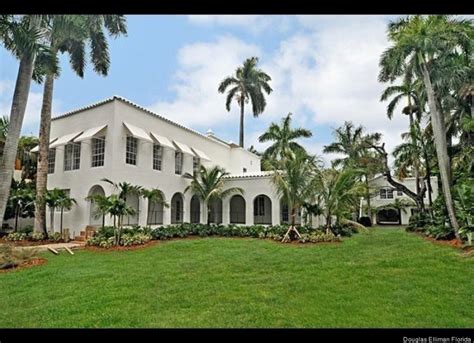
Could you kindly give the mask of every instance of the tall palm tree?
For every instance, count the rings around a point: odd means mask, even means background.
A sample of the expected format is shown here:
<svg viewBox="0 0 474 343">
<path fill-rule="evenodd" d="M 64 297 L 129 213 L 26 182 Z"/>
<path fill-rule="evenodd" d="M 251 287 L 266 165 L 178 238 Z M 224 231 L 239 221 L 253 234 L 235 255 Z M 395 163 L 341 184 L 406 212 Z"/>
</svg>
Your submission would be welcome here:
<svg viewBox="0 0 474 343">
<path fill-rule="evenodd" d="M 251 101 L 252 105 L 252 110 L 254 117 L 258 117 L 264 110 L 266 106 L 266 101 L 263 91 L 268 94 L 272 93 L 272 89 L 268 83 L 271 79 L 271 77 L 260 69 L 257 68 L 258 58 L 256 57 L 252 57 L 245 60 L 242 66 L 237 68 L 234 76 L 227 77 L 219 84 L 218 91 L 223 94 L 229 87 L 231 87 L 227 93 L 226 104 L 227 111 L 230 111 L 231 102 L 235 99 L 240 107 L 240 126 L 239 143 L 240 147 L 244 147 L 244 110 L 245 104 Z"/>
<path fill-rule="evenodd" d="M 42 200 L 50 210 L 50 231 L 54 233 L 54 218 L 55 210 L 60 206 L 60 202 L 61 200 L 64 196 L 64 192 L 63 190 L 58 188 L 53 188 L 55 189 L 47 190 Z M 46 238 L 48 234 L 46 230 L 44 233 Z"/>
<path fill-rule="evenodd" d="M 389 24 L 388 38 L 393 43 L 381 56 L 379 80 L 383 82 L 392 81 L 406 72 L 421 74 L 427 95 L 434 138 L 435 143 L 442 186 L 451 224 L 456 233 L 456 237 L 460 240 L 459 231 L 459 225 L 456 218 L 451 191 L 451 170 L 447 147 L 445 118 L 441 112 L 438 95 L 432 80 L 437 62 L 451 59 L 465 51 L 472 51 L 472 45 L 474 41 L 474 28 L 472 20 L 458 19 L 443 15 L 427 16 L 418 15 L 397 20 Z"/>
<path fill-rule="evenodd" d="M 281 125 L 274 123 L 272 123 L 265 133 L 264 133 L 258 138 L 260 142 L 266 142 L 270 141 L 274 143 L 264 151 L 264 158 L 271 158 L 280 160 L 293 154 L 297 151 L 301 151 L 306 153 L 305 149 L 299 144 L 294 141 L 299 138 L 308 138 L 312 136 L 312 132 L 310 130 L 302 128 L 291 128 L 291 117 L 292 113 L 290 113 L 282 119 Z"/>
<path fill-rule="evenodd" d="M 110 179 L 105 178 L 100 181 L 102 181 L 108 183 L 113 186 L 114 189 L 118 191 L 118 197 L 126 202 L 128 197 L 134 195 L 141 196 L 143 188 L 140 186 L 131 184 L 131 183 L 126 182 L 122 182 L 116 183 L 110 180 Z M 120 217 L 119 216 L 118 220 L 120 221 L 120 226 L 124 218 Z M 137 211 L 133 213 L 129 215 L 133 215 L 137 214 Z"/>
<path fill-rule="evenodd" d="M 207 224 L 210 225 L 211 211 L 211 205 L 213 202 L 221 200 L 235 193 L 243 194 L 243 189 L 238 187 L 232 187 L 225 189 L 225 177 L 230 174 L 222 168 L 215 166 L 209 169 L 201 165 L 199 172 L 195 176 L 187 173 L 183 176 L 191 180 L 191 182 L 184 190 L 185 193 L 189 191 L 193 194 L 198 196 L 204 203 L 207 209 Z"/>
<path fill-rule="evenodd" d="M 73 206 L 73 205 L 77 204 L 76 200 L 72 198 L 63 190 L 62 191 L 58 202 L 58 206 L 60 209 L 60 232 L 62 237 L 63 231 L 63 218 L 64 210 L 70 210 Z"/>
<path fill-rule="evenodd" d="M 308 205 L 314 192 L 313 184 L 317 170 L 317 162 L 316 158 L 312 156 L 308 156 L 304 150 L 297 150 L 288 157 L 284 159 L 280 165 L 283 168 L 275 168 L 272 177 L 272 181 L 281 200 L 287 205 L 290 212 L 290 225 L 282 241 L 291 240 L 290 232 L 293 232 L 300 237 L 299 233 L 295 226 L 297 214 L 301 208 Z"/>
<path fill-rule="evenodd" d="M 110 60 L 107 41 L 104 32 L 104 28 L 111 36 L 116 37 L 122 34 L 126 34 L 126 28 L 125 17 L 121 15 L 54 15 L 49 17 L 47 37 L 51 54 L 56 58 L 59 54 L 64 53 L 68 54 L 70 58 L 70 64 L 73 70 L 79 77 L 83 78 L 86 61 L 86 46 L 89 42 L 91 59 L 95 71 L 101 75 L 106 76 L 110 65 Z M 45 76 L 39 138 L 40 138 L 39 147 L 36 186 L 38 200 L 42 197 L 46 190 L 48 170 L 48 155 L 50 136 L 51 116 L 54 81 L 59 75 L 59 68 L 53 69 L 46 63 L 37 63 L 38 69 L 44 72 Z M 41 231 L 45 224 L 46 209 L 40 200 L 36 206 L 35 221 L 35 229 Z"/>
<path fill-rule="evenodd" d="M 328 169 L 324 170 L 317 175 L 315 185 L 319 196 L 319 200 L 326 220 L 326 232 L 329 233 L 332 225 L 332 217 L 336 215 L 336 222 L 348 214 L 350 210 L 357 207 L 359 198 L 364 192 L 364 185 L 359 181 L 361 172 L 360 170 L 346 168 L 340 171 L 333 169 Z"/>
<path fill-rule="evenodd" d="M 4 46 L 8 50 L 19 60 L 19 68 L 12 101 L 11 109 L 9 117 L 10 122 L 8 132 L 0 161 L 0 218 L 3 218 L 5 211 L 10 189 L 10 184 L 13 174 L 13 167 L 17 153 L 18 142 L 20 135 L 28 98 L 36 56 L 43 53 L 49 59 L 48 47 L 43 44 L 45 30 L 43 30 L 44 16 L 40 15 L 0 15 L 0 41 Z M 54 58 L 52 62 L 54 66 Z"/>
<path fill-rule="evenodd" d="M 19 217 L 25 216 L 27 209 L 34 206 L 35 199 L 35 195 L 34 190 L 29 187 L 25 187 L 20 184 L 18 187 L 13 187 L 10 193 L 9 201 L 9 205 L 13 210 L 15 220 L 14 229 L 15 233 L 17 230 Z"/>
<path fill-rule="evenodd" d="M 99 216 L 102 217 L 102 229 L 105 225 L 105 217 L 110 211 L 110 202 L 108 197 L 102 194 L 91 194 L 93 195 L 89 195 L 86 199 L 87 200 L 94 204 L 94 214 L 93 212 L 94 217 L 98 218 Z M 114 220 L 114 228 L 116 224 Z"/>
<path fill-rule="evenodd" d="M 143 189 L 141 193 L 142 197 L 148 200 L 148 206 L 150 206 L 150 204 L 161 204 L 166 207 L 169 207 L 169 205 L 165 200 L 165 196 L 163 192 L 159 189 L 157 188 L 156 188 L 148 190 L 149 189 Z M 145 222 L 149 223 L 149 212 L 148 210 L 147 217 L 147 221 Z"/>
</svg>

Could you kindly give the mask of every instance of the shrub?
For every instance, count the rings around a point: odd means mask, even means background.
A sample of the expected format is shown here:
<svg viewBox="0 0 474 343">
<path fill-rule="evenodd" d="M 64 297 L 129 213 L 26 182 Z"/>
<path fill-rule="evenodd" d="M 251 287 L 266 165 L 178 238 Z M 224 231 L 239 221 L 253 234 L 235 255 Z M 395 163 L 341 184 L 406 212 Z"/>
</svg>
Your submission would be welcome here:
<svg viewBox="0 0 474 343">
<path fill-rule="evenodd" d="M 17 230 L 17 232 L 22 233 L 24 233 L 28 235 L 29 234 L 33 232 L 33 226 L 29 225 L 27 226 L 26 226 Z"/>
<path fill-rule="evenodd" d="M 329 242 L 336 242 L 341 241 L 341 240 L 340 236 L 336 236 L 331 232 L 328 233 L 317 231 L 312 233 L 307 233 L 301 234 L 301 238 L 299 240 L 300 243 L 310 243 Z"/>
<path fill-rule="evenodd" d="M 37 257 L 37 249 L 16 249 L 10 244 L 4 244 L 0 246 L 0 269 L 12 268 L 23 263 L 31 260 Z"/>
<path fill-rule="evenodd" d="M 28 234 L 27 233 L 17 232 L 13 232 L 9 234 L 8 234 L 5 239 L 8 241 L 22 241 L 27 239 L 28 238 Z"/>
<path fill-rule="evenodd" d="M 453 229 L 451 227 L 443 225 L 428 225 L 423 231 L 426 236 L 434 238 L 438 240 L 450 240 L 455 238 L 455 233 Z"/>
<path fill-rule="evenodd" d="M 359 218 L 358 222 L 366 227 L 370 227 L 372 226 L 372 222 L 370 217 L 366 216 L 363 216 Z"/>
<path fill-rule="evenodd" d="M 44 233 L 40 232 L 33 232 L 29 235 L 29 239 L 33 241 L 40 241 L 44 239 Z"/>
<path fill-rule="evenodd" d="M 147 234 L 142 233 L 138 233 L 132 234 L 129 233 L 127 234 L 122 235 L 120 245 L 127 246 L 144 244 L 152 240 L 152 236 Z"/>
<path fill-rule="evenodd" d="M 62 236 L 60 232 L 48 232 L 48 240 L 52 242 L 60 242 L 62 240 Z"/>
<path fill-rule="evenodd" d="M 94 237 L 97 236 L 107 238 L 114 237 L 115 229 L 113 226 L 106 226 L 99 228 L 99 230 L 95 233 Z"/>
<path fill-rule="evenodd" d="M 338 235 L 345 237 L 351 237 L 353 234 L 358 232 L 358 229 L 353 225 L 346 223 L 342 224 L 340 223 L 336 223 L 332 228 L 333 233 L 337 236 Z"/>
</svg>

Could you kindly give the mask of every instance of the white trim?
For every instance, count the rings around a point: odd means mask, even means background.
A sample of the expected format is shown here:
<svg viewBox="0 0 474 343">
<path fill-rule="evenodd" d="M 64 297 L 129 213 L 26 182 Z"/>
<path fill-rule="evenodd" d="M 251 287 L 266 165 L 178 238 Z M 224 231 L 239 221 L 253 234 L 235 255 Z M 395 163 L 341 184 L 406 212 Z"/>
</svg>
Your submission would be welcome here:
<svg viewBox="0 0 474 343">
<path fill-rule="evenodd" d="M 74 139 L 74 142 L 78 142 L 92 138 L 94 136 L 103 129 L 107 127 L 107 124 L 88 129 L 85 131 L 78 137 Z"/>
<path fill-rule="evenodd" d="M 153 141 L 146 132 L 146 131 L 138 127 L 132 125 L 124 121 L 123 123 L 125 127 L 126 127 L 133 137 L 144 140 L 149 142 L 153 142 Z"/>
<path fill-rule="evenodd" d="M 54 148 L 59 146 L 68 144 L 70 142 L 80 135 L 83 131 L 79 131 L 79 132 L 72 133 L 58 138 L 54 143 L 50 144 L 50 148 Z"/>
<path fill-rule="evenodd" d="M 171 150 L 176 150 L 175 146 L 172 143 L 169 139 L 163 136 L 157 134 L 153 132 L 150 132 L 151 136 L 161 145 L 168 148 L 173 149 Z"/>
</svg>

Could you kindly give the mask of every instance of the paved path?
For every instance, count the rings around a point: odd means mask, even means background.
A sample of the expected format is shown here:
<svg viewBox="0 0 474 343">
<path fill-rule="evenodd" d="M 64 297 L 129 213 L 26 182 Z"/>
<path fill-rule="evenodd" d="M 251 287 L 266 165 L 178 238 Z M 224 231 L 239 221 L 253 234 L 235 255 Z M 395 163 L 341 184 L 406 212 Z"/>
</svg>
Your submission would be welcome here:
<svg viewBox="0 0 474 343">
<path fill-rule="evenodd" d="M 43 245 L 29 246 L 18 247 L 16 248 L 29 249 L 36 249 L 39 251 L 44 251 L 49 249 L 47 248 L 52 248 L 56 250 L 64 250 L 66 247 L 70 249 L 76 249 L 84 247 L 85 243 L 81 242 L 79 242 L 73 241 L 75 242 L 63 243 L 52 243 Z"/>
</svg>

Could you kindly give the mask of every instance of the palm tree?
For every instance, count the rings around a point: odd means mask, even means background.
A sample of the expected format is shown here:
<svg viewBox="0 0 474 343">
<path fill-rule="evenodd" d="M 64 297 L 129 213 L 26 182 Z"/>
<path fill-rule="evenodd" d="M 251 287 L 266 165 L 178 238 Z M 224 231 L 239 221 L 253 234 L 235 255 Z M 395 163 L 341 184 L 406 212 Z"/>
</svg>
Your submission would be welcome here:
<svg viewBox="0 0 474 343">
<path fill-rule="evenodd" d="M 142 193 L 143 198 L 147 199 L 148 201 L 148 207 L 152 204 L 161 204 L 166 207 L 169 207 L 169 204 L 166 203 L 164 194 L 160 189 L 156 188 L 149 190 L 147 189 L 143 189 L 141 195 Z M 149 223 L 149 211 L 147 214 L 147 221 L 145 222 Z"/>
<path fill-rule="evenodd" d="M 266 102 L 264 94 L 261 89 L 268 94 L 272 93 L 272 89 L 268 83 L 272 79 L 269 75 L 257 68 L 258 58 L 256 57 L 252 57 L 245 60 L 242 66 L 237 68 L 234 76 L 227 77 L 219 84 L 218 91 L 223 94 L 227 88 L 231 87 L 227 93 L 226 104 L 227 111 L 230 111 L 230 107 L 232 100 L 236 100 L 240 107 L 240 126 L 239 143 L 240 147 L 244 147 L 244 106 L 250 100 L 252 104 L 252 110 L 254 117 L 258 117 L 264 110 L 266 106 Z"/>
<path fill-rule="evenodd" d="M 84 77 L 84 69 L 86 62 L 86 44 L 89 42 L 91 59 L 95 71 L 101 75 L 106 76 L 110 65 L 110 60 L 107 41 L 104 32 L 104 27 L 112 37 L 116 37 L 122 34 L 126 34 L 126 24 L 124 15 L 54 15 L 49 17 L 48 24 L 48 38 L 50 53 L 56 58 L 61 53 L 67 53 L 70 58 L 70 64 L 74 72 L 80 77 Z M 48 170 L 48 155 L 50 136 L 51 116 L 54 81 L 59 75 L 59 68 L 53 69 L 47 64 L 37 63 L 40 70 L 46 74 L 44 85 L 39 138 L 40 136 L 36 186 L 38 196 L 40 200 L 46 190 Z M 35 215 L 35 229 L 39 231 L 45 226 L 46 209 L 39 200 Z"/>
<path fill-rule="evenodd" d="M 60 205 L 61 200 L 64 198 L 64 190 L 57 188 L 55 188 L 51 190 L 47 190 L 42 200 L 50 210 L 50 231 L 54 233 L 54 217 L 55 211 Z M 45 229 L 44 232 L 45 237 L 49 236 L 48 235 L 47 231 Z"/>
<path fill-rule="evenodd" d="M 118 197 L 126 202 L 128 197 L 134 195 L 141 196 L 143 188 L 141 186 L 135 185 L 130 184 L 132 183 L 126 182 L 122 182 L 116 183 L 110 180 L 110 179 L 105 178 L 100 181 L 102 181 L 111 184 L 118 192 Z M 129 214 L 129 215 L 133 215 L 138 214 L 136 210 L 133 214 Z M 119 221 L 122 222 L 123 218 L 119 217 Z"/>
<path fill-rule="evenodd" d="M 59 207 L 61 212 L 60 217 L 60 232 L 62 237 L 63 229 L 63 216 L 64 210 L 70 210 L 73 206 L 73 205 L 77 204 L 76 200 L 70 197 L 69 194 L 62 190 L 58 203 L 58 207 Z"/>
<path fill-rule="evenodd" d="M 357 207 L 360 196 L 364 193 L 365 186 L 359 181 L 362 171 L 360 170 L 346 168 L 341 171 L 334 169 L 328 169 L 324 170 L 317 175 L 315 181 L 315 189 L 318 193 L 319 199 L 326 221 L 326 233 L 330 232 L 332 224 L 332 217 L 336 215 L 336 223 L 342 217 L 346 216 L 350 210 Z"/>
<path fill-rule="evenodd" d="M 295 225 L 297 212 L 303 207 L 307 207 L 311 197 L 314 193 L 314 189 L 313 184 L 317 170 L 317 163 L 316 158 L 312 156 L 308 156 L 304 150 L 296 150 L 293 154 L 283 160 L 281 164 L 282 169 L 275 169 L 272 177 L 272 181 L 280 198 L 287 205 L 290 212 L 290 225 L 282 241 L 291 240 L 290 233 L 295 232 L 298 237 L 301 237 Z"/>
<path fill-rule="evenodd" d="M 0 157 L 3 152 L 3 148 L 6 140 L 8 130 L 9 122 L 9 118 L 6 116 L 2 116 L 4 117 L 0 117 Z"/>
<path fill-rule="evenodd" d="M 272 123 L 265 133 L 264 133 L 258 138 L 260 142 L 267 142 L 269 141 L 274 142 L 271 146 L 266 149 L 264 153 L 264 157 L 280 160 L 286 157 L 294 155 L 297 150 L 306 153 L 305 149 L 294 140 L 304 137 L 308 138 L 312 136 L 312 132 L 310 130 L 302 128 L 291 128 L 291 117 L 292 113 L 290 113 L 285 117 L 283 118 L 280 127 L 277 123 Z"/>
<path fill-rule="evenodd" d="M 135 215 L 137 210 L 127 205 L 126 200 L 122 198 L 115 194 L 113 194 L 107 197 L 108 204 L 107 209 L 108 207 L 108 212 L 114 219 L 113 221 L 116 235 L 115 240 L 115 244 L 119 246 L 121 236 L 122 228 L 122 218 L 127 215 Z M 115 224 L 117 219 L 118 223 L 117 228 Z"/>
<path fill-rule="evenodd" d="M 27 211 L 28 213 L 28 209 L 34 206 L 35 199 L 35 195 L 34 190 L 29 187 L 25 186 L 20 183 L 16 187 L 12 187 L 10 194 L 9 201 L 9 205 L 13 210 L 15 220 L 14 229 L 15 233 L 17 230 L 19 217 L 24 217 Z"/>
<path fill-rule="evenodd" d="M 474 27 L 471 20 L 455 19 L 445 15 L 425 16 L 418 15 L 397 20 L 390 23 L 388 35 L 390 40 L 393 44 L 383 54 L 380 61 L 381 70 L 378 79 L 383 82 L 392 81 L 406 72 L 421 74 L 427 95 L 433 133 L 435 143 L 442 186 L 451 224 L 456 234 L 459 240 L 459 225 L 456 218 L 451 191 L 450 163 L 447 148 L 445 120 L 440 108 L 438 95 L 432 82 L 432 78 L 437 62 L 442 62 L 454 58 L 464 51 L 472 51 L 472 46 L 474 39 Z"/>
<path fill-rule="evenodd" d="M 6 49 L 10 51 L 19 61 L 19 68 L 16 81 L 9 118 L 10 122 L 8 132 L 0 161 L 0 218 L 3 218 L 5 211 L 10 189 L 10 183 L 13 173 L 13 167 L 17 153 L 18 142 L 25 113 L 33 72 L 36 57 L 40 54 L 45 54 L 45 60 L 49 58 L 47 53 L 48 47 L 43 44 L 44 34 L 43 25 L 45 16 L 41 15 L 0 15 L 0 40 Z"/>
<path fill-rule="evenodd" d="M 102 229 L 105 225 L 105 216 L 110 213 L 109 212 L 110 202 L 107 196 L 100 194 L 92 194 L 85 199 L 89 201 L 94 204 L 95 208 L 95 213 L 92 214 L 97 218 L 100 216 L 102 217 Z M 114 220 L 114 228 L 116 224 Z"/>
<path fill-rule="evenodd" d="M 185 193 L 189 191 L 198 196 L 203 202 L 207 208 L 207 224 L 210 225 L 211 211 L 211 205 L 213 202 L 221 200 L 235 193 L 243 194 L 243 189 L 238 187 L 231 187 L 224 190 L 225 182 L 225 177 L 230 174 L 222 168 L 215 166 L 209 169 L 201 165 L 198 173 L 194 175 L 187 173 L 183 176 L 191 180 L 191 182 L 184 190 Z"/>
</svg>

